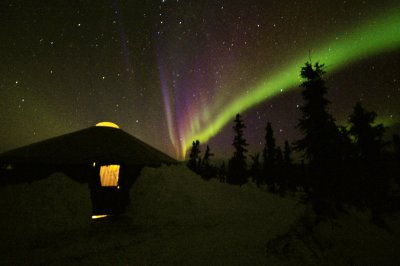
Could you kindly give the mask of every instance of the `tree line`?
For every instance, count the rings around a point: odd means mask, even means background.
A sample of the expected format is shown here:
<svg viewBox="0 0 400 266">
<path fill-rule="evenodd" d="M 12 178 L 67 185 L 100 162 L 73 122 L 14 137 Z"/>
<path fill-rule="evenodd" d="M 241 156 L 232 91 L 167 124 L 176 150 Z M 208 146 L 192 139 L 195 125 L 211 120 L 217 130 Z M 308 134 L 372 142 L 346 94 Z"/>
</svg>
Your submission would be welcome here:
<svg viewBox="0 0 400 266">
<path fill-rule="evenodd" d="M 262 151 L 262 162 L 259 153 L 249 156 L 251 160 L 251 166 L 247 165 L 247 144 L 244 134 L 245 125 L 240 113 L 235 116 L 233 129 L 234 133 L 233 144 L 234 152 L 227 165 L 223 164 L 218 168 L 210 163 L 210 159 L 213 155 L 208 145 L 203 157 L 200 156 L 200 141 L 193 141 L 189 157 L 188 167 L 206 179 L 217 177 L 222 182 L 235 185 L 242 185 L 251 180 L 259 186 L 265 185 L 271 193 L 278 193 L 283 196 L 289 191 L 295 191 L 302 187 L 305 193 L 305 200 L 310 202 L 315 212 L 319 215 L 334 218 L 338 211 L 343 211 L 346 204 L 352 205 L 359 209 L 370 209 L 374 223 L 382 223 L 382 216 L 389 211 L 400 208 L 400 200 L 399 195 L 392 195 L 390 185 L 392 181 L 400 185 L 400 135 L 393 135 L 393 152 L 384 148 L 388 145 L 383 140 L 385 128 L 382 124 L 375 125 L 376 113 L 365 109 L 360 101 L 355 103 L 353 110 L 348 119 L 349 127 L 337 125 L 333 116 L 329 113 L 328 108 L 330 101 L 326 98 L 327 90 L 323 76 L 325 74 L 324 65 L 319 63 L 312 64 L 308 62 L 301 69 L 300 74 L 304 81 L 301 83 L 303 103 L 300 109 L 302 114 L 297 127 L 303 137 L 291 144 L 286 140 L 283 149 L 276 145 L 272 124 L 268 121 L 265 130 L 265 145 Z M 302 163 L 293 163 L 291 156 L 293 150 L 302 153 Z"/>
</svg>

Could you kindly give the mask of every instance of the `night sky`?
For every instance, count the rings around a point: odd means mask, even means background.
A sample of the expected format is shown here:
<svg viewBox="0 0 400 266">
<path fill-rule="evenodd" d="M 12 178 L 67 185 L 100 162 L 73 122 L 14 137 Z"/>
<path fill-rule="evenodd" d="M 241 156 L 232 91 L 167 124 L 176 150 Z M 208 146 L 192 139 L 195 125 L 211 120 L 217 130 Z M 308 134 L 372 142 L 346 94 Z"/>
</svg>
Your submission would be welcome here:
<svg viewBox="0 0 400 266">
<path fill-rule="evenodd" d="M 301 115 L 300 68 L 310 57 L 313 62 L 326 63 L 328 96 L 332 103 L 329 109 L 339 124 L 345 124 L 355 102 L 361 100 L 365 108 L 378 112 L 378 121 L 390 127 L 386 133 L 400 132 L 400 5 L 398 0 L 298 1 L 212 1 L 156 0 L 150 1 L 1 1 L 0 9 L 0 152 L 55 136 L 86 128 L 102 121 L 113 121 L 124 130 L 172 156 L 181 159 L 190 143 L 197 138 L 203 143 L 208 143 L 217 157 L 229 156 L 233 151 L 232 142 L 233 136 L 232 127 L 235 114 L 242 113 L 247 128 L 245 132 L 251 153 L 260 152 L 264 144 L 265 126 L 269 120 L 272 124 L 278 146 L 285 140 L 294 141 L 300 137 L 295 127 Z"/>
</svg>

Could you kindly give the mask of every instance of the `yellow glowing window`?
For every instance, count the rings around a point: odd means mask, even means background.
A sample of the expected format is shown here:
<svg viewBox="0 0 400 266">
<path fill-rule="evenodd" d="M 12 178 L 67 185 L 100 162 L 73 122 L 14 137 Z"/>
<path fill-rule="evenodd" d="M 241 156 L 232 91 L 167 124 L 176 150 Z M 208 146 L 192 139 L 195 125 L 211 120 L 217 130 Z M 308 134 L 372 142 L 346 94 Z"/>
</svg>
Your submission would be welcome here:
<svg viewBox="0 0 400 266">
<path fill-rule="evenodd" d="M 100 167 L 100 176 L 101 186 L 118 186 L 118 182 L 119 176 L 120 165 L 105 165 Z"/>
</svg>

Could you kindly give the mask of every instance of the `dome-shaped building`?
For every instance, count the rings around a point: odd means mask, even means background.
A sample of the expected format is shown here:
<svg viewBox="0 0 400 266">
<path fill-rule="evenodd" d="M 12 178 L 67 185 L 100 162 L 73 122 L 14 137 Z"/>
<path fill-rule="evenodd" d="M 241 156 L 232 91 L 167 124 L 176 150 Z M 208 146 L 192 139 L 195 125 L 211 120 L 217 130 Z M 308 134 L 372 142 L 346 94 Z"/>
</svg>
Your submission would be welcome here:
<svg viewBox="0 0 400 266">
<path fill-rule="evenodd" d="M 0 185 L 25 182 L 30 182 L 44 178 L 55 172 L 62 172 L 78 182 L 89 184 L 93 209 L 93 217 L 123 213 L 129 202 L 129 191 L 144 166 L 152 166 L 156 167 L 164 163 L 175 163 L 176 161 L 167 155 L 122 130 L 115 124 L 111 122 L 102 122 L 93 127 L 45 140 L 0 154 Z"/>
</svg>

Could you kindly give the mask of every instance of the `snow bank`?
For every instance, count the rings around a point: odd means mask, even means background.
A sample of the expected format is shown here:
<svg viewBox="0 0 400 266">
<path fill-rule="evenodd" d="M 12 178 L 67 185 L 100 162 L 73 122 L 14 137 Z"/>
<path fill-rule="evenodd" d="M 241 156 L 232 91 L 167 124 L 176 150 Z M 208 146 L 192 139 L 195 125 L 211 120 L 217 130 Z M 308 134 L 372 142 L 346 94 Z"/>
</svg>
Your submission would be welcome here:
<svg viewBox="0 0 400 266">
<path fill-rule="evenodd" d="M 89 192 L 86 184 L 80 184 L 60 173 L 57 173 L 44 180 L 30 183 L 0 187 L 0 202 L 1 228 L 7 228 L 7 232 L 17 235 L 33 234 L 37 231 L 41 233 L 57 231 L 68 229 L 79 228 L 83 225 L 85 221 L 88 222 L 88 216 L 91 212 L 91 206 Z"/>
<path fill-rule="evenodd" d="M 284 199 L 261 191 L 251 184 L 240 187 L 222 184 L 214 180 L 207 183 L 184 166 L 163 166 L 157 169 L 145 168 L 131 190 L 132 201 L 126 215 L 117 219 L 90 220 L 91 207 L 87 185 L 77 183 L 60 174 L 55 174 L 47 179 L 29 184 L 9 186 L 0 188 L 0 209 L 2 218 L 0 223 L 1 241 L 0 265 L 15 264 L 69 264 L 73 263 L 94 264 L 236 264 L 245 264 L 260 265 L 272 261 L 266 252 L 266 244 L 268 240 L 286 231 L 303 212 L 303 208 L 293 200 Z"/>
<path fill-rule="evenodd" d="M 48 247 L 57 247 L 61 248 L 65 243 L 69 243 L 74 240 L 71 236 L 89 228 L 91 222 L 89 218 L 91 211 L 90 195 L 86 184 L 81 184 L 74 181 L 60 173 L 55 173 L 46 179 L 36 182 L 0 187 L 0 244 L 0 265 L 17 264 L 34 264 L 45 261 L 47 257 Z"/>
<path fill-rule="evenodd" d="M 268 245 L 267 252 L 272 254 L 286 265 L 400 265 L 400 253 L 398 252 L 400 244 L 400 215 L 397 214 L 385 217 L 390 229 L 385 229 L 372 224 L 370 221 L 370 212 L 358 212 L 349 208 L 348 213 L 341 213 L 338 218 L 332 221 L 325 221 L 311 228 L 307 225 L 313 224 L 313 214 L 308 214 L 298 221 L 296 225 L 285 233 L 269 241 Z"/>
<path fill-rule="evenodd" d="M 267 241 L 278 234 L 286 231 L 303 212 L 303 207 L 299 205 L 293 200 L 283 199 L 277 196 L 266 193 L 258 189 L 252 183 L 241 187 L 222 184 L 215 180 L 208 182 L 204 181 L 184 166 L 171 166 L 158 169 L 145 168 L 132 191 L 133 199 L 130 212 L 135 213 L 136 223 L 152 229 L 157 234 L 156 238 L 149 240 L 146 244 L 153 247 L 147 251 L 138 251 L 133 257 L 138 256 L 143 252 L 148 263 L 208 264 L 217 265 L 225 264 L 242 265 L 262 265 L 268 262 L 268 257 L 265 251 Z M 156 251 L 156 255 L 151 253 Z"/>
<path fill-rule="evenodd" d="M 222 184 L 215 180 L 206 182 L 182 165 L 144 169 L 131 191 L 132 201 L 124 217 L 90 220 L 91 204 L 87 185 L 78 183 L 61 174 L 55 174 L 44 180 L 28 184 L 0 187 L 0 265 L 30 265 L 34 264 L 61 265 L 81 264 L 94 265 L 265 265 L 400 265 L 400 255 L 397 250 L 400 245 L 400 217 L 396 215 L 387 220 L 392 231 L 386 231 L 369 223 L 369 214 L 353 212 L 349 215 L 342 215 L 333 223 L 321 223 L 309 233 L 303 225 L 312 223 L 312 215 L 293 198 L 282 198 L 260 190 L 250 183 L 241 187 Z"/>
</svg>

